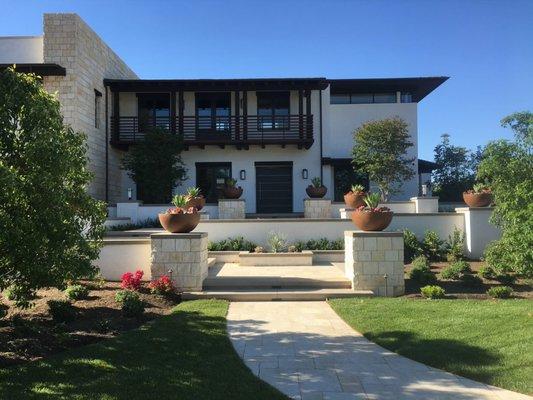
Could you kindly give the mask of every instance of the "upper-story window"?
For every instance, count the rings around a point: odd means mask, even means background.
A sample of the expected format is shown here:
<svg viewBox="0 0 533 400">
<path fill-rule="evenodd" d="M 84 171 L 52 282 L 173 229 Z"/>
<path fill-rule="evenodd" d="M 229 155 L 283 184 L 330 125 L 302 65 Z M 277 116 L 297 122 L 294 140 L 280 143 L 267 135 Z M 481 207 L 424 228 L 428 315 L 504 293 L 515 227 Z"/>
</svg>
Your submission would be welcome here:
<svg viewBox="0 0 533 400">
<path fill-rule="evenodd" d="M 409 92 L 402 92 L 401 95 L 401 102 L 404 103 L 409 103 L 413 102 L 412 99 L 412 94 Z"/>
<path fill-rule="evenodd" d="M 101 110 L 100 112 L 101 104 L 102 93 L 95 89 L 94 90 L 95 95 L 94 102 L 94 127 L 98 129 L 100 128 Z"/>
<path fill-rule="evenodd" d="M 257 92 L 257 103 L 258 125 L 258 129 L 265 130 L 289 129 L 290 99 L 290 92 Z"/>
<path fill-rule="evenodd" d="M 385 92 L 383 93 L 332 93 L 330 96 L 330 104 L 363 104 L 386 103 L 396 103 L 396 92 Z"/>
<path fill-rule="evenodd" d="M 225 132 L 229 131 L 230 127 L 231 105 L 231 96 L 230 92 L 199 92 L 195 94 L 196 100 L 196 110 L 197 128 L 205 134 Z"/>
<path fill-rule="evenodd" d="M 138 108 L 139 130 L 143 132 L 148 129 L 156 127 L 160 127 L 168 130 L 170 126 L 170 95 L 167 93 L 163 93 L 149 94 L 141 93 L 137 95 L 138 97 Z"/>
</svg>

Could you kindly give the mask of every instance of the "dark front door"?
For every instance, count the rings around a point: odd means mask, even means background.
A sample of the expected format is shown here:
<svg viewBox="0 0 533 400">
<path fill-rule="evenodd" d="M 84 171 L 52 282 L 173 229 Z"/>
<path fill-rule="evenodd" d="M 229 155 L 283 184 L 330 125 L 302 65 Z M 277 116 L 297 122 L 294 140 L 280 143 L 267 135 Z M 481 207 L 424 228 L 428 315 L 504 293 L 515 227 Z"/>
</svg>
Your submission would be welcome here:
<svg viewBox="0 0 533 400">
<path fill-rule="evenodd" d="M 291 213 L 293 210 L 292 179 L 292 163 L 287 163 L 256 163 L 256 213 Z"/>
</svg>

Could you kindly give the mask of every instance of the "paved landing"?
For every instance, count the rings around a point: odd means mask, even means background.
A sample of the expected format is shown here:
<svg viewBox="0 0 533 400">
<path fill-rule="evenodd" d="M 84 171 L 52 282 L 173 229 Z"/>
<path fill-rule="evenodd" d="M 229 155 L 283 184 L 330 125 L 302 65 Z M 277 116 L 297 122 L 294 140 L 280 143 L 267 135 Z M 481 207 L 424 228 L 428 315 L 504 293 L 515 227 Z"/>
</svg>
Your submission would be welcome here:
<svg viewBox="0 0 533 400">
<path fill-rule="evenodd" d="M 390 400 L 412 399 L 423 400 L 531 399 L 531 397 L 493 387 L 451 374 L 402 357 L 371 342 L 352 329 L 324 302 L 244 302 L 231 303 L 227 319 L 228 333 L 237 352 L 255 374 L 293 399 L 304 400 L 345 400 L 360 399 Z"/>
</svg>

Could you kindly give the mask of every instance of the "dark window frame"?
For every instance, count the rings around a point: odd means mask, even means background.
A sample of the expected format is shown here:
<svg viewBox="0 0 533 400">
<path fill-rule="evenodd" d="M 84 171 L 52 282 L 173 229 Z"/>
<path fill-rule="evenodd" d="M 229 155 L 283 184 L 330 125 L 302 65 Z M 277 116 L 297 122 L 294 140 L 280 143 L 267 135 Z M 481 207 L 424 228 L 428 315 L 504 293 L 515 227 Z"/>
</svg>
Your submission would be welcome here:
<svg viewBox="0 0 533 400">
<path fill-rule="evenodd" d="M 398 103 L 398 101 L 396 92 L 375 92 L 371 93 L 353 92 L 348 93 L 344 92 L 342 93 L 332 93 L 330 96 L 330 105 L 359 104 L 394 104 Z M 372 100 L 371 102 L 362 103 L 360 102 L 354 103 L 351 97 L 355 95 L 367 95 L 371 96 Z M 395 100 L 391 102 L 375 102 L 375 95 L 393 95 Z M 335 103 L 331 101 L 334 95 L 343 96 L 348 96 L 350 102 L 346 103 Z"/>
<path fill-rule="evenodd" d="M 143 132 L 146 128 L 160 127 L 170 131 L 171 98 L 170 92 L 156 92 L 154 93 L 137 93 L 137 112 L 138 128 L 139 132 Z M 147 117 L 151 119 L 151 124 L 147 124 L 141 119 L 144 117 L 141 112 L 141 102 L 145 99 L 161 97 L 159 100 L 163 100 L 163 96 L 168 96 L 168 116 L 160 117 L 158 118 L 168 118 L 168 121 L 166 121 L 162 124 L 157 124 L 157 117 L 156 113 L 157 107 L 152 107 L 151 110 L 150 115 Z"/>
<path fill-rule="evenodd" d="M 232 162 L 195 162 L 196 179 L 196 187 L 202 188 L 198 179 L 199 175 L 199 169 L 204 168 L 219 168 L 221 167 L 229 169 L 229 175 L 226 179 L 232 178 Z M 212 197 L 212 191 L 209 193 L 201 193 L 205 196 L 207 204 L 215 204 L 218 200 L 220 193 L 216 193 L 220 190 L 218 187 L 214 189 L 216 195 L 216 199 Z"/>
<path fill-rule="evenodd" d="M 231 96 L 231 91 L 226 91 L 222 92 L 195 92 L 195 121 L 196 131 L 205 134 L 231 134 L 231 128 L 232 105 Z M 211 122 L 209 129 L 200 125 L 200 119 L 198 113 L 200 98 L 202 96 L 211 96 L 210 102 L 211 116 L 210 114 Z M 224 117 L 218 117 L 216 114 L 216 101 L 223 98 L 224 96 L 228 102 L 229 115 Z M 225 129 L 219 129 L 217 125 L 219 118 L 227 118 L 226 127 Z"/>
<path fill-rule="evenodd" d="M 291 109 L 290 105 L 291 99 L 291 95 L 290 91 L 256 91 L 257 127 L 259 131 L 285 131 L 290 130 L 290 121 Z M 270 97 L 271 102 L 270 107 L 261 107 L 266 109 L 270 109 L 271 113 L 270 115 L 259 115 L 260 106 L 259 105 L 260 97 L 264 97 L 263 99 Z M 283 99 L 283 101 L 287 100 L 287 115 L 276 115 L 275 111 L 279 105 L 279 103 L 274 102 Z M 263 118 L 267 119 L 271 117 L 271 127 L 265 127 L 265 123 L 263 122 Z M 278 128 L 276 119 L 281 120 L 280 126 Z M 284 95 L 288 97 L 285 100 Z"/>
<path fill-rule="evenodd" d="M 96 129 L 100 129 L 100 125 L 101 114 L 100 110 L 101 106 L 102 93 L 96 89 L 94 89 L 95 96 L 94 103 L 94 126 Z"/>
</svg>

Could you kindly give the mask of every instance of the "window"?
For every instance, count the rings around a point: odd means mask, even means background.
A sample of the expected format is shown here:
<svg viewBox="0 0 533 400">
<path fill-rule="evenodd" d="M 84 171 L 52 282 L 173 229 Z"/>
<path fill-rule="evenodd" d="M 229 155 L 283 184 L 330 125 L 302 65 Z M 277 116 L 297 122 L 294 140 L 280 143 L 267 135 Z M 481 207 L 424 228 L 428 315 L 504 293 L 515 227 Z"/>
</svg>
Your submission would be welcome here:
<svg viewBox="0 0 533 400">
<path fill-rule="evenodd" d="M 330 103 L 333 104 L 350 104 L 350 95 L 348 94 L 331 94 L 330 99 Z"/>
<path fill-rule="evenodd" d="M 401 103 L 411 103 L 412 101 L 412 94 L 408 92 L 402 92 L 401 95 Z"/>
<path fill-rule="evenodd" d="M 214 133 L 227 133 L 230 129 L 231 103 L 231 94 L 228 92 L 215 92 L 213 93 L 201 92 L 196 94 L 196 105 L 197 129 L 205 134 Z"/>
<path fill-rule="evenodd" d="M 231 163 L 220 163 L 212 162 L 214 163 L 207 162 L 209 163 L 196 163 L 196 187 L 200 188 L 201 191 L 205 198 L 207 203 L 216 203 L 221 194 L 224 185 L 227 178 L 231 178 Z"/>
<path fill-rule="evenodd" d="M 368 188 L 368 179 L 366 175 L 359 172 L 354 171 L 353 165 L 349 162 L 334 165 L 334 201 L 339 202 L 344 201 L 344 194 L 348 192 L 353 184 L 361 184 L 367 188 Z"/>
<path fill-rule="evenodd" d="M 395 92 L 388 92 L 386 93 L 344 93 L 346 94 L 332 93 L 330 96 L 330 104 L 362 104 L 385 103 L 396 103 L 397 101 Z"/>
<path fill-rule="evenodd" d="M 396 93 L 375 93 L 374 96 L 374 103 L 395 103 L 397 102 Z"/>
<path fill-rule="evenodd" d="M 155 127 L 160 127 L 168 130 L 170 127 L 170 95 L 167 93 L 159 93 L 157 94 L 138 94 L 138 109 L 139 131 L 143 132 Z"/>
<path fill-rule="evenodd" d="M 361 94 L 353 93 L 350 95 L 351 99 L 350 103 L 353 104 L 366 104 L 373 103 L 373 95 L 371 94 Z"/>
<path fill-rule="evenodd" d="M 100 121 L 101 117 L 100 113 L 100 106 L 102 95 L 102 93 L 95 89 L 94 90 L 95 94 L 94 103 L 94 127 L 98 129 L 100 128 Z"/>
<path fill-rule="evenodd" d="M 290 92 L 257 92 L 258 130 L 281 130 L 289 128 L 290 100 Z"/>
</svg>

